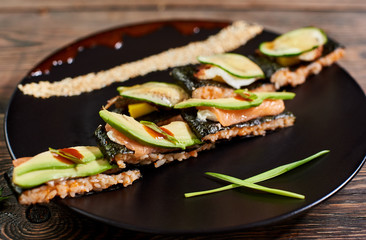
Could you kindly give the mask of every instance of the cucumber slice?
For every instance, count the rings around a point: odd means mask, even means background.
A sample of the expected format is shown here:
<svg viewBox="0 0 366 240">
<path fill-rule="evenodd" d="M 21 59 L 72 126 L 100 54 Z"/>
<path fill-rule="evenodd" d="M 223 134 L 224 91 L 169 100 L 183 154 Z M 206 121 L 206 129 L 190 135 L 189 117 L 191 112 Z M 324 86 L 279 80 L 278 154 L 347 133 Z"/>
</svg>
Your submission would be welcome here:
<svg viewBox="0 0 366 240">
<path fill-rule="evenodd" d="M 325 33 L 321 29 L 314 27 L 305 27 L 303 28 L 296 29 L 281 35 L 270 42 L 264 42 L 260 44 L 259 49 L 262 53 L 269 56 L 280 57 L 288 57 L 301 55 L 301 54 L 312 50 L 320 46 L 325 44 L 327 41 L 327 37 Z"/>
<path fill-rule="evenodd" d="M 265 77 L 263 72 L 259 66 L 246 57 L 242 55 L 234 53 L 223 53 L 225 54 L 220 54 L 208 56 L 199 56 L 198 61 L 205 64 L 210 64 L 219 67 L 232 75 L 237 77 L 246 79 L 255 78 L 263 78 Z"/>
<path fill-rule="evenodd" d="M 135 99 L 153 103 L 157 105 L 168 107 L 172 107 L 179 102 L 184 100 L 189 97 L 187 93 L 180 87 L 174 84 L 167 83 L 161 82 L 148 82 L 140 85 L 136 85 L 129 87 L 118 87 L 117 89 L 122 97 Z"/>
</svg>

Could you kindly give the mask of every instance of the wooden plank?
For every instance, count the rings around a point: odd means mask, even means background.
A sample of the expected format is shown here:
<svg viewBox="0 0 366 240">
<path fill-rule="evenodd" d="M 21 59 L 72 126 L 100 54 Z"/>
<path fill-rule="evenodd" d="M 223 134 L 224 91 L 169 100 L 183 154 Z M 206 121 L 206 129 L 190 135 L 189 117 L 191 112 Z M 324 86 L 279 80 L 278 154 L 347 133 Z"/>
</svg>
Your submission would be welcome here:
<svg viewBox="0 0 366 240">
<path fill-rule="evenodd" d="M 330 11 L 362 11 L 366 10 L 366 2 L 361 0 L 338 1 L 328 0 L 319 1 L 315 0 L 301 1 L 303 0 L 279 0 L 275 1 L 267 0 L 248 0 L 244 1 L 238 0 L 227 0 L 223 1 L 219 0 L 203 0 L 199 1 L 193 0 L 178 1 L 174 0 L 137 0 L 131 1 L 125 0 L 119 1 L 111 0 L 97 1 L 99 0 L 81 1 L 64 1 L 52 0 L 48 1 L 38 0 L 29 1 L 25 0 L 3 0 L 0 7 L 0 11 L 33 11 L 37 10 L 46 11 L 98 11 L 110 9 L 128 10 L 135 9 L 157 9 L 162 10 L 178 8 L 189 8 L 210 10 L 214 9 L 229 10 L 285 10 Z"/>
</svg>

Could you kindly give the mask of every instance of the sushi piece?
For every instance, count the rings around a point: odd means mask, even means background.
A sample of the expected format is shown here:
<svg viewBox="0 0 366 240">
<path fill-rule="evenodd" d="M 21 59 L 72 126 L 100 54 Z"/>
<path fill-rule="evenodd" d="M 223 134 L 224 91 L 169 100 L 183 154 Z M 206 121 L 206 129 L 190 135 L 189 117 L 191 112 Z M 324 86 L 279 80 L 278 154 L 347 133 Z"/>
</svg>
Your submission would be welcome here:
<svg viewBox="0 0 366 240">
<path fill-rule="evenodd" d="M 185 121 L 173 121 L 168 124 L 158 126 L 154 122 L 144 121 L 140 122 L 129 116 L 113 112 L 104 109 L 99 112 L 102 119 L 106 122 L 106 126 L 100 126 L 95 130 L 95 135 L 98 145 L 103 153 L 111 163 L 116 163 L 120 168 L 124 168 L 130 165 L 145 165 L 153 163 L 156 168 L 166 163 L 176 160 L 180 161 L 192 157 L 197 157 L 198 152 L 209 149 L 214 147 L 214 144 L 208 143 L 202 143 L 200 139 L 195 136 Z"/>
<path fill-rule="evenodd" d="M 228 53 L 209 56 L 197 56 L 201 64 L 197 66 L 186 66 L 173 69 L 172 76 L 190 92 L 193 98 L 210 98 L 215 91 L 215 97 L 225 97 L 230 96 L 235 89 L 247 88 L 253 91 L 275 91 L 283 87 L 288 86 L 294 87 L 298 85 L 303 84 L 310 75 L 319 73 L 323 68 L 331 65 L 343 57 L 345 51 L 344 47 L 335 41 L 327 37 L 321 29 L 313 27 L 307 27 L 294 30 L 284 34 L 269 42 L 264 42 L 260 44 L 256 53 L 247 57 L 233 53 Z M 217 95 L 219 91 L 222 95 Z"/>
<path fill-rule="evenodd" d="M 174 105 L 189 98 L 189 94 L 182 88 L 175 84 L 160 82 L 148 82 L 128 87 L 120 87 L 117 89 L 120 94 L 113 103 L 109 102 L 105 108 L 100 111 L 100 115 L 106 124 L 97 128 L 94 134 L 101 150 L 111 163 L 116 163 L 120 168 L 124 168 L 128 165 L 143 165 L 154 164 L 155 167 L 159 167 L 165 163 L 177 160 L 181 161 L 191 157 L 196 157 L 198 152 L 204 150 L 212 148 L 214 144 L 203 144 L 192 132 L 186 123 L 182 120 L 179 109 L 173 109 Z M 155 109 L 150 112 L 150 106 Z M 110 110 L 112 105 L 115 109 Z"/>
<path fill-rule="evenodd" d="M 245 87 L 245 90 L 241 89 L 236 89 L 225 82 L 214 80 L 201 80 L 197 76 L 202 66 L 182 66 L 172 70 L 171 75 L 185 90 L 191 94 L 192 98 L 176 104 L 174 108 L 183 109 L 181 114 L 183 118 L 189 125 L 194 132 L 202 141 L 214 143 L 224 139 L 228 140 L 234 137 L 243 137 L 263 135 L 270 131 L 291 126 L 295 123 L 295 117 L 291 112 L 286 112 L 284 103 L 281 98 L 274 100 L 270 98 L 283 94 L 284 98 L 289 100 L 287 93 L 280 93 L 276 92 L 273 84 L 261 79 L 257 79 Z M 261 99 L 260 104 L 253 104 L 254 100 L 247 97 L 267 96 L 269 99 Z M 289 94 L 293 97 L 295 95 Z"/>
<path fill-rule="evenodd" d="M 237 95 L 225 98 L 207 99 L 190 99 L 177 104 L 176 108 L 184 109 L 182 116 L 194 132 L 202 141 L 215 143 L 219 140 L 225 139 L 228 140 L 235 137 L 243 137 L 263 135 L 270 131 L 291 126 L 295 123 L 295 117 L 292 113 L 285 111 L 284 100 L 292 99 L 296 94 L 285 92 L 252 92 L 240 89 L 233 92 Z"/>
<path fill-rule="evenodd" d="M 343 57 L 345 52 L 345 48 L 337 42 L 332 39 L 328 38 L 326 34 L 321 29 L 313 27 L 306 27 L 293 30 L 282 35 L 269 42 L 264 42 L 260 44 L 258 54 L 254 56 L 250 57 L 253 61 L 260 65 L 266 76 L 275 86 L 276 89 L 289 85 L 293 87 L 304 83 L 310 75 L 320 73 L 323 68 L 331 65 Z"/>
<path fill-rule="evenodd" d="M 191 98 L 199 98 L 206 99 L 223 98 L 232 97 L 236 95 L 234 92 L 236 88 L 232 87 L 222 80 L 212 79 L 202 79 L 202 68 L 211 68 L 211 66 L 205 65 L 200 65 L 196 66 L 192 65 L 188 65 L 175 68 L 171 71 L 171 75 L 174 80 L 183 88 L 190 94 Z M 264 79 L 257 79 L 248 85 L 244 86 L 246 90 L 247 89 L 253 92 L 257 91 L 266 92 L 276 91 L 273 84 Z"/>
<path fill-rule="evenodd" d="M 274 92 L 275 90 L 274 85 L 264 78 L 265 76 L 259 65 L 244 56 L 238 54 L 229 53 L 225 54 L 215 55 L 207 57 L 198 57 L 203 64 L 197 66 L 189 65 L 175 68 L 171 71 L 171 75 L 176 81 L 180 85 L 190 94 L 191 98 L 202 99 L 206 99 L 227 98 L 236 96 L 235 90 L 242 88 L 248 89 L 252 92 Z"/>
<path fill-rule="evenodd" d="M 197 117 L 197 112 L 193 109 L 186 109 L 182 114 L 184 119 L 194 131 L 196 135 L 204 141 L 212 142 L 216 142 L 223 139 L 228 140 L 235 137 L 244 137 L 263 136 L 272 131 L 288 127 L 293 126 L 295 121 L 295 116 L 290 112 L 283 112 L 277 115 L 260 117 L 250 120 L 228 126 L 224 126 L 218 122 L 209 120 L 203 120 Z"/>
<path fill-rule="evenodd" d="M 115 188 L 122 186 L 126 187 L 141 177 L 140 171 L 134 169 L 122 170 L 105 159 L 98 147 L 90 146 L 79 146 L 55 150 L 51 149 L 32 157 L 26 157 L 13 160 L 13 167 L 5 174 L 5 178 L 21 204 L 27 204 L 46 203 L 56 197 L 62 198 L 79 196 L 85 194 L 97 192 L 108 189 Z"/>
</svg>

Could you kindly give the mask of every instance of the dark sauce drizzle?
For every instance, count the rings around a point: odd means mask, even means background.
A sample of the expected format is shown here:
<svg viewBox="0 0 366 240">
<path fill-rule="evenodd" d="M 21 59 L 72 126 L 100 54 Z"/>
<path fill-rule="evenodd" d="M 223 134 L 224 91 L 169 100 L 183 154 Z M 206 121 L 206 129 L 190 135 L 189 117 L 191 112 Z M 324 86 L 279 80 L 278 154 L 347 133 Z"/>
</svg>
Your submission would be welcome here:
<svg viewBox="0 0 366 240">
<path fill-rule="evenodd" d="M 156 139 L 166 139 L 167 137 L 165 135 L 158 132 L 144 125 L 145 126 L 143 126 L 145 130 L 149 133 L 149 135 Z M 172 132 L 165 128 L 161 127 L 159 128 L 164 131 L 166 133 L 171 136 L 175 136 L 174 135 Z"/>
<path fill-rule="evenodd" d="M 58 150 L 61 151 L 65 153 L 69 154 L 80 160 L 82 160 L 84 156 L 77 150 L 72 148 L 63 148 Z M 59 155 L 60 154 L 52 153 L 53 156 L 58 160 L 64 163 L 69 164 L 74 164 L 76 163 L 71 160 Z"/>
<path fill-rule="evenodd" d="M 48 74 L 53 66 L 60 65 L 66 63 L 71 64 L 78 53 L 79 52 L 85 49 L 97 46 L 105 46 L 117 49 L 121 48 L 123 45 L 123 36 L 126 35 L 133 37 L 140 37 L 156 31 L 165 26 L 171 26 L 178 30 L 181 33 L 185 35 L 190 35 L 198 33 L 201 28 L 210 29 L 220 27 L 222 28 L 230 25 L 226 22 L 216 22 L 194 21 L 162 21 L 164 22 L 148 23 L 118 28 L 96 34 L 90 37 L 83 38 L 58 51 L 47 58 L 30 71 L 29 76 L 39 76 L 44 74 Z"/>
</svg>

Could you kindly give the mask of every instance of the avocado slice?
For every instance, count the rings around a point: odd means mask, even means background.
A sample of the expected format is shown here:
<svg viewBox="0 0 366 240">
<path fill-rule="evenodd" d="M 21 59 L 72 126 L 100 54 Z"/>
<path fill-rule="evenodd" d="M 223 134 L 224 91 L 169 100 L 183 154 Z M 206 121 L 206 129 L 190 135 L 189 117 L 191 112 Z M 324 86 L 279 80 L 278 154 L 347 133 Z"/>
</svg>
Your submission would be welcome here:
<svg viewBox="0 0 366 240">
<path fill-rule="evenodd" d="M 59 157 L 50 151 L 46 151 L 37 155 L 33 157 L 29 160 L 14 168 L 14 175 L 21 175 L 30 172 L 39 170 L 52 169 L 60 169 L 73 168 L 77 164 L 73 161 L 67 161 L 71 159 Z M 103 154 L 98 147 L 90 146 L 79 146 L 75 147 L 60 149 L 64 151 L 70 150 L 74 150 L 71 152 L 77 152 L 79 155 L 79 163 L 86 163 L 98 159 L 103 158 Z"/>
<path fill-rule="evenodd" d="M 115 165 L 111 165 L 107 160 L 103 159 L 97 159 L 99 160 L 89 162 L 84 164 L 78 164 L 73 167 L 69 168 L 59 169 L 46 169 L 33 171 L 20 175 L 19 175 L 14 172 L 13 177 L 13 183 L 22 188 L 30 188 L 35 187 L 52 180 L 63 178 L 68 178 L 83 177 L 88 176 L 95 175 L 116 167 Z"/>
<path fill-rule="evenodd" d="M 230 98 L 208 99 L 198 99 L 192 98 L 175 105 L 175 108 L 181 109 L 183 108 L 198 107 L 202 106 L 209 107 L 213 107 L 221 109 L 232 110 L 246 109 L 252 107 L 254 107 L 260 105 L 262 101 L 261 102 L 258 98 L 256 101 L 243 101 L 232 97 Z"/>
<path fill-rule="evenodd" d="M 286 100 L 294 98 L 295 94 L 288 92 L 258 92 L 254 93 L 243 89 L 239 89 L 234 92 L 239 94 L 242 98 L 233 97 L 229 98 L 207 99 L 198 99 L 192 98 L 179 103 L 174 107 L 179 109 L 186 108 L 203 106 L 208 107 L 213 107 L 221 109 L 232 110 L 236 110 L 245 109 L 258 106 L 266 99 L 281 99 Z"/>
<path fill-rule="evenodd" d="M 149 130 L 150 128 L 140 123 L 133 118 L 125 115 L 112 112 L 104 109 L 99 112 L 100 115 L 103 120 L 114 128 L 122 133 L 128 137 L 137 141 L 143 144 L 146 144 L 152 146 L 168 148 L 179 148 L 184 149 L 189 146 L 196 144 L 197 138 L 190 130 L 188 126 L 184 126 L 185 122 L 177 123 L 179 126 L 172 127 L 167 125 L 161 127 L 167 128 L 173 135 L 178 141 L 177 142 L 171 141 L 165 138 L 161 137 L 154 136 Z"/>
</svg>

